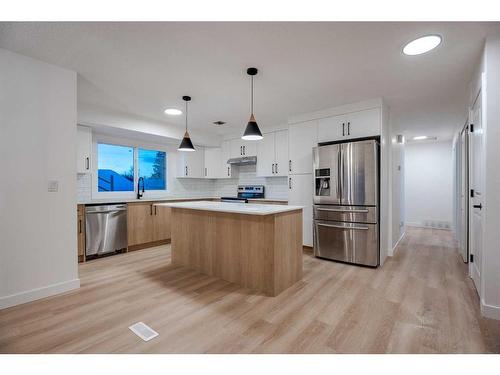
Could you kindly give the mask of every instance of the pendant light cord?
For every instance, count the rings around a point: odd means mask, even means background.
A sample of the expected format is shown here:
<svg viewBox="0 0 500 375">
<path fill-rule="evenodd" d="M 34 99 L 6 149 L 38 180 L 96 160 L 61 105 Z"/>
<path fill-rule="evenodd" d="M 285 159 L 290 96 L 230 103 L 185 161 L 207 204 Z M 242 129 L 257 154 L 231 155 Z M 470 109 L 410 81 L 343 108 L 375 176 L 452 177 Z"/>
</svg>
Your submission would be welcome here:
<svg viewBox="0 0 500 375">
<path fill-rule="evenodd" d="M 185 125 L 185 131 L 187 132 L 188 115 L 188 101 L 184 102 L 186 103 L 186 110 Z"/>
<path fill-rule="evenodd" d="M 254 85 L 253 81 L 254 77 L 252 74 L 251 79 L 251 112 L 252 116 L 254 114 L 253 107 L 254 93 L 253 95 Z"/>
</svg>

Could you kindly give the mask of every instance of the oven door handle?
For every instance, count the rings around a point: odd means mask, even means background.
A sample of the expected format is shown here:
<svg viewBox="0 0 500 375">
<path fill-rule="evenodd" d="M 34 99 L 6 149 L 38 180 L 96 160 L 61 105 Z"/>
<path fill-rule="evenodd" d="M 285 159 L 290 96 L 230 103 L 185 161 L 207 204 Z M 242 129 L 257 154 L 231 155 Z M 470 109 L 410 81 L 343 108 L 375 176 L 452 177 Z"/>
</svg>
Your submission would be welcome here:
<svg viewBox="0 0 500 375">
<path fill-rule="evenodd" d="M 370 228 L 367 226 L 351 226 L 339 225 L 331 224 L 317 223 L 316 225 L 325 227 L 329 227 L 343 229 L 363 230 L 367 230 Z"/>
<path fill-rule="evenodd" d="M 339 209 L 318 208 L 315 208 L 319 211 L 328 211 L 332 212 L 351 213 L 369 213 L 369 210 L 367 209 L 355 209 L 351 210 Z"/>
</svg>

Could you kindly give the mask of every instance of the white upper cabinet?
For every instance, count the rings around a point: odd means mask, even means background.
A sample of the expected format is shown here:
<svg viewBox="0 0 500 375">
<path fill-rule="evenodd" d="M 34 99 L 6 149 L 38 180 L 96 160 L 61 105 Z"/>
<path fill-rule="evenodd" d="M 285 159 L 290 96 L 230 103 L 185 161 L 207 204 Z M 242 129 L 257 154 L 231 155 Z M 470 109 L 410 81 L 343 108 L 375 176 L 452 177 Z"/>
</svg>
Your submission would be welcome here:
<svg viewBox="0 0 500 375">
<path fill-rule="evenodd" d="M 235 158 L 247 156 L 257 156 L 257 143 L 261 141 L 247 141 L 240 138 L 231 140 L 231 158 Z"/>
<path fill-rule="evenodd" d="M 341 139 L 346 133 L 345 127 L 347 122 L 347 115 L 341 115 L 332 117 L 320 119 L 318 122 L 318 142 L 327 142 Z"/>
<path fill-rule="evenodd" d="M 286 176 L 288 173 L 288 131 L 284 130 L 265 134 L 263 139 L 257 142 L 257 169 L 256 167 L 257 176 L 262 177 Z"/>
<path fill-rule="evenodd" d="M 187 152 L 177 151 L 177 178 L 204 178 L 204 148 L 195 145 L 196 151 L 192 152 Z"/>
<path fill-rule="evenodd" d="M 288 130 L 289 148 L 288 152 L 289 156 L 288 170 L 289 174 L 297 174 L 312 173 L 312 148 L 317 146 L 318 140 L 318 124 L 316 120 L 309 121 L 290 125 Z"/>
<path fill-rule="evenodd" d="M 288 176 L 288 162 L 289 148 L 288 131 L 284 130 L 275 132 L 275 171 L 274 176 Z"/>
<path fill-rule="evenodd" d="M 347 119 L 347 138 L 358 138 L 374 136 L 381 134 L 381 126 L 380 109 L 378 108 L 371 109 L 355 112 L 348 114 Z"/>
<path fill-rule="evenodd" d="M 232 168 L 230 164 L 227 164 L 227 162 L 231 157 L 231 140 L 227 140 L 222 142 L 221 147 L 221 171 L 220 178 L 231 178 L 233 173 Z"/>
<path fill-rule="evenodd" d="M 379 108 L 373 108 L 371 109 L 363 110 L 342 115 L 320 119 L 318 125 L 318 142 L 327 142 L 348 139 L 361 138 L 380 135 L 380 127 L 381 121 Z"/>
<path fill-rule="evenodd" d="M 213 179 L 221 177 L 222 173 L 221 150 L 221 148 L 205 148 L 204 165 L 205 163 L 204 172 L 204 177 Z"/>
<path fill-rule="evenodd" d="M 77 126 L 77 173 L 89 173 L 91 170 L 91 160 L 92 138 L 92 133 L 91 128 L 84 126 Z"/>
</svg>

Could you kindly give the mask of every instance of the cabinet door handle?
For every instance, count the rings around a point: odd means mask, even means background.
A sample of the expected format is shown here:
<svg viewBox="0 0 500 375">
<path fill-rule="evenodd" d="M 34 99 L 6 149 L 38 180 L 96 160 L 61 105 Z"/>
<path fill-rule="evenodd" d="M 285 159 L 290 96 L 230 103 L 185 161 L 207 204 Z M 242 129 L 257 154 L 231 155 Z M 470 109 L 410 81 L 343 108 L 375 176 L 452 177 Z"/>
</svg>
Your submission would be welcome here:
<svg viewBox="0 0 500 375">
<path fill-rule="evenodd" d="M 289 179 L 289 189 L 292 189 L 292 180 L 290 176 Z"/>
<path fill-rule="evenodd" d="M 243 154 L 243 146 L 240 146 L 240 156 L 244 155 Z"/>
<path fill-rule="evenodd" d="M 153 206 L 151 203 L 150 208 L 150 215 L 153 215 Z"/>
<path fill-rule="evenodd" d="M 188 176 L 188 168 L 189 167 L 185 166 L 185 176 Z"/>
<path fill-rule="evenodd" d="M 289 160 L 289 172 L 292 172 L 292 162 L 293 161 Z"/>
<path fill-rule="evenodd" d="M 275 163 L 275 173 L 278 174 L 278 165 L 279 164 Z"/>
<path fill-rule="evenodd" d="M 89 157 L 86 157 L 86 169 L 89 170 L 90 165 L 89 161 Z"/>
<path fill-rule="evenodd" d="M 342 123 L 342 128 L 343 128 L 342 132 L 343 132 L 342 136 L 345 136 L 345 123 Z"/>
<path fill-rule="evenodd" d="M 157 206 L 155 205 L 154 215 L 156 216 L 157 214 Z"/>
<path fill-rule="evenodd" d="M 79 219 L 79 234 L 83 233 L 82 232 L 82 221 L 83 220 Z"/>
<path fill-rule="evenodd" d="M 477 208 L 481 210 L 482 208 L 482 204 L 478 204 L 480 205 L 473 205 L 473 208 Z"/>
<path fill-rule="evenodd" d="M 350 122 L 348 122 L 347 125 L 347 135 L 350 135 Z"/>
<path fill-rule="evenodd" d="M 227 175 L 230 176 L 230 168 L 228 165 L 227 170 Z"/>
<path fill-rule="evenodd" d="M 205 166 L 205 178 L 207 175 L 207 168 Z"/>
<path fill-rule="evenodd" d="M 246 155 L 246 150 L 245 147 L 247 146 L 243 146 L 243 155 Z"/>
</svg>

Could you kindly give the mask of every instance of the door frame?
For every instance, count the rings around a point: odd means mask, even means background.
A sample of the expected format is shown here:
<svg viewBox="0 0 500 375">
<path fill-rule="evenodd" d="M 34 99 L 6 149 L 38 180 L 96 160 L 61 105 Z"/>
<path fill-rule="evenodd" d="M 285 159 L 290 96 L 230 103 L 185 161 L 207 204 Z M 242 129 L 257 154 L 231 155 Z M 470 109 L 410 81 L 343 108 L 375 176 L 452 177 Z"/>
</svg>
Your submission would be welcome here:
<svg viewBox="0 0 500 375">
<path fill-rule="evenodd" d="M 470 199 L 471 177 L 474 173 L 472 168 L 471 161 L 472 152 L 471 147 L 472 143 L 469 136 L 468 149 L 468 186 L 469 190 L 468 221 L 468 239 L 469 257 L 474 254 L 472 243 L 473 239 L 472 232 L 474 223 L 471 216 L 474 215 L 473 206 L 473 199 Z M 469 109 L 469 133 L 473 117 L 473 109 L 478 99 L 481 98 L 481 127 L 484 137 L 486 136 L 485 119 L 485 101 L 486 78 L 485 73 L 482 73 L 480 85 L 476 89 L 474 93 L 473 100 Z M 482 292 L 484 289 L 483 268 L 483 264 L 480 265 L 479 285 L 477 285 L 473 282 L 480 299 L 482 298 Z M 484 211 L 482 214 L 483 216 L 483 225 L 481 225 L 481 233 L 475 234 L 482 237 L 481 241 L 484 251 L 484 220 L 486 207 L 483 207 Z M 469 277 L 473 278 L 474 269 L 475 263 L 468 261 L 468 271 Z M 480 161 L 484 166 L 485 160 L 485 142 L 483 138 L 483 145 L 481 154 L 479 155 Z M 482 178 L 483 192 L 483 204 L 486 200 L 486 193 L 484 181 L 485 176 L 483 172 Z M 483 263 L 483 253 L 480 261 Z"/>
</svg>

